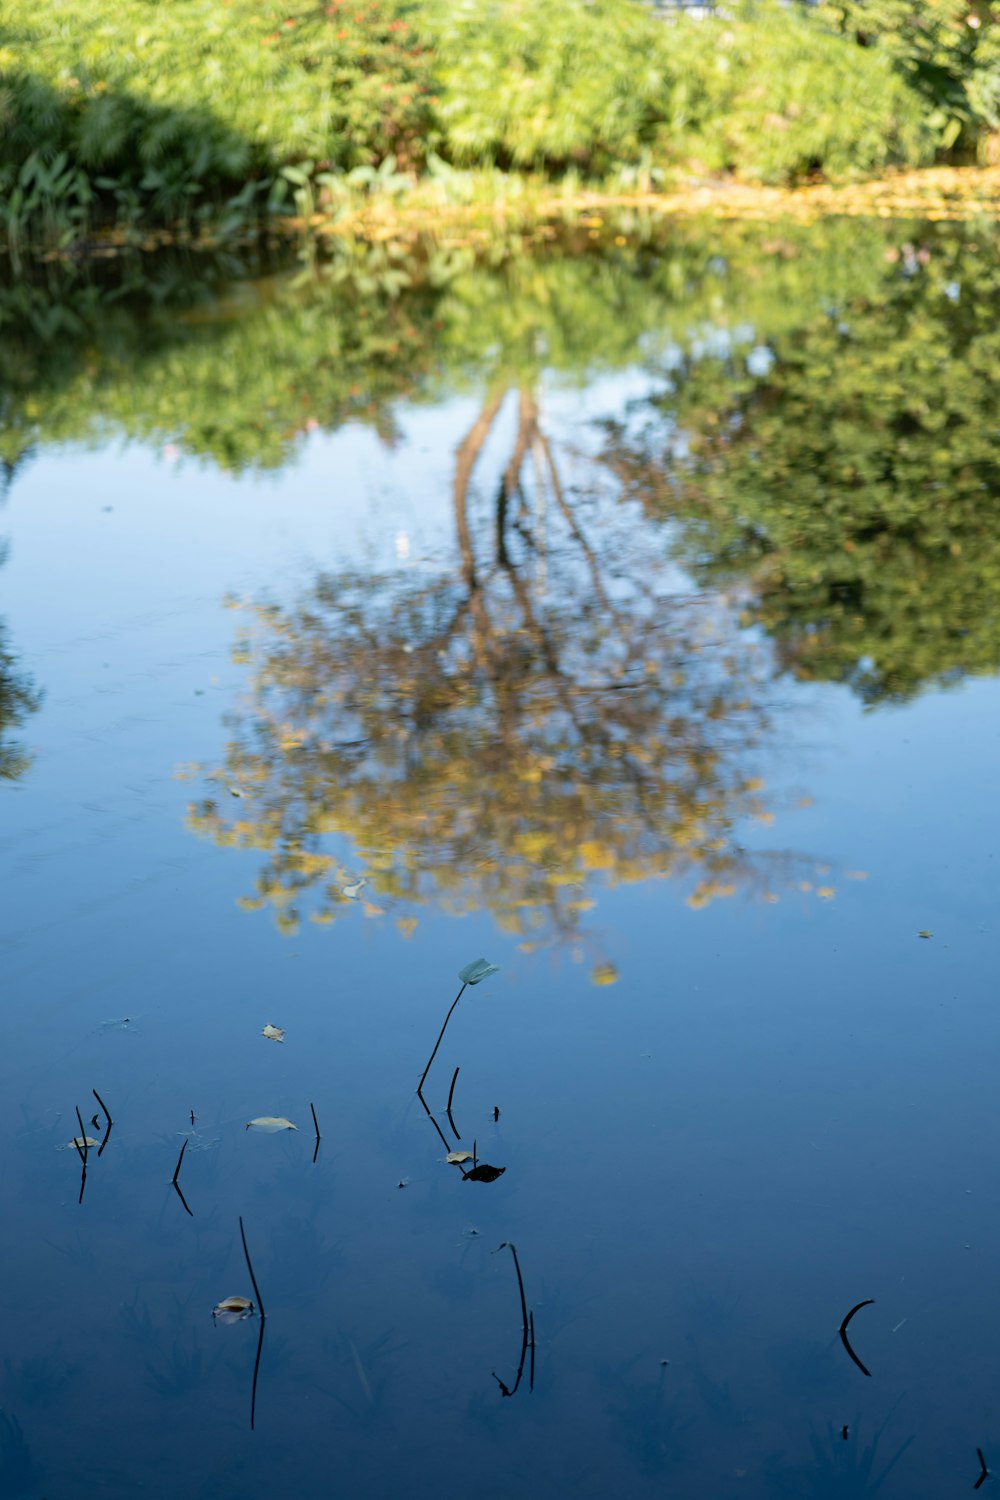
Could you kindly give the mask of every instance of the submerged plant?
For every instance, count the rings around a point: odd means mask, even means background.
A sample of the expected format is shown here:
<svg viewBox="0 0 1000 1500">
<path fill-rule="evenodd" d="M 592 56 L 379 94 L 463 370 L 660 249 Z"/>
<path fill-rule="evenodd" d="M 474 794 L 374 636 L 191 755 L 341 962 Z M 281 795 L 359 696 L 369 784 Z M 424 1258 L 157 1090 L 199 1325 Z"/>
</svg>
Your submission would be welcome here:
<svg viewBox="0 0 1000 1500">
<path fill-rule="evenodd" d="M 209 1360 L 204 1360 L 196 1338 L 194 1334 L 189 1348 L 178 1340 L 174 1340 L 169 1355 L 163 1354 L 158 1357 L 157 1363 L 146 1362 L 147 1384 L 160 1395 L 172 1399 L 188 1395 L 207 1383 L 213 1373 L 218 1355 Z"/>
<path fill-rule="evenodd" d="M 822 1436 L 814 1430 L 810 1432 L 809 1443 L 813 1456 L 812 1461 L 770 1469 L 768 1477 L 776 1492 L 781 1496 L 802 1497 L 806 1500 L 872 1500 L 914 1440 L 913 1436 L 908 1437 L 882 1467 L 878 1466 L 879 1444 L 889 1420 L 889 1416 L 869 1442 L 863 1444 L 860 1434 L 860 1419 L 838 1431 L 829 1423 Z"/>
<path fill-rule="evenodd" d="M 40 1470 L 27 1444 L 23 1430 L 15 1417 L 0 1410 L 0 1491 L 6 1496 L 17 1497 L 26 1496 L 37 1488 L 40 1477 Z"/>
<path fill-rule="evenodd" d="M 608 1396 L 606 1409 L 619 1439 L 633 1454 L 642 1472 L 648 1475 L 662 1474 L 679 1466 L 687 1455 L 686 1434 L 692 1420 L 683 1414 L 680 1399 L 670 1393 L 672 1382 L 668 1366 L 661 1361 L 655 1378 L 638 1377 L 635 1372 L 638 1365 L 654 1363 L 643 1351 L 616 1367 L 599 1371 L 599 1379 Z"/>
</svg>

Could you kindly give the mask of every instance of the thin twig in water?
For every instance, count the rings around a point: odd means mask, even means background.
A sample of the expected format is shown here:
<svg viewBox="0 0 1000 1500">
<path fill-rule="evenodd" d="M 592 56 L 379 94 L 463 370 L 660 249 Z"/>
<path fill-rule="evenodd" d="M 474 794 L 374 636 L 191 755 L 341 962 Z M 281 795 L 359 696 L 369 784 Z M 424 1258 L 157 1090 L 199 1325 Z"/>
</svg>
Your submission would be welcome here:
<svg viewBox="0 0 1000 1500">
<path fill-rule="evenodd" d="M 252 1380 L 251 1413 L 251 1432 L 255 1426 L 255 1409 L 257 1385 L 263 1345 L 266 1322 L 261 1309 L 261 1314 L 259 1334 Z"/>
<path fill-rule="evenodd" d="M 252 1285 L 257 1299 L 257 1304 L 260 1315 L 260 1330 L 253 1374 L 251 1404 L 251 1431 L 255 1428 L 255 1409 L 257 1385 L 263 1343 L 266 1314 L 248 1250 L 242 1217 L 239 1216 L 239 1225 L 245 1258 Z"/>
<path fill-rule="evenodd" d="M 178 1179 L 182 1163 L 188 1142 L 188 1138 L 186 1136 L 183 1141 L 175 1168 L 172 1180 L 172 1185 L 179 1198 L 186 1212 L 192 1217 L 194 1216 L 180 1187 Z"/>
<path fill-rule="evenodd" d="M 449 1091 L 447 1107 L 446 1111 L 452 1131 L 458 1141 L 462 1139 L 455 1123 L 452 1112 L 452 1105 L 455 1088 L 458 1076 L 460 1070 L 460 1066 L 456 1066 Z"/>
<path fill-rule="evenodd" d="M 310 1101 L 310 1108 L 314 1122 L 315 1138 L 315 1146 L 312 1160 L 314 1165 L 317 1160 L 321 1137 L 314 1105 Z"/>
<path fill-rule="evenodd" d="M 246 1263 L 251 1280 L 257 1299 L 257 1303 L 262 1321 L 266 1316 L 266 1314 L 250 1258 L 243 1223 L 242 1216 L 239 1216 L 239 1225 Z"/>
<path fill-rule="evenodd" d="M 529 1389 L 533 1390 L 534 1368 L 534 1348 L 533 1315 L 529 1316 L 521 1271 L 515 1245 L 511 1242 L 503 1242 L 497 1249 L 509 1248 L 511 1250 L 518 1282 L 522 1314 L 522 1340 L 518 1367 L 514 1386 L 509 1388 L 492 1372 L 501 1388 L 501 1395 L 506 1396 L 513 1396 L 517 1391 L 522 1380 L 526 1356 L 530 1344 L 532 1354 L 529 1378 Z"/>
<path fill-rule="evenodd" d="M 522 1313 L 522 1321 L 526 1333 L 529 1326 L 529 1319 L 522 1275 L 520 1269 L 516 1248 L 513 1242 L 503 1242 L 499 1248 L 510 1248 L 514 1262 L 518 1282 Z"/>
<path fill-rule="evenodd" d="M 418 1084 L 418 1094 L 421 1090 L 442 1041 L 452 1014 L 468 985 L 464 982 L 446 1016 L 437 1040 Z"/>
<path fill-rule="evenodd" d="M 79 1140 L 80 1144 L 79 1148 L 83 1158 L 84 1166 L 86 1165 L 88 1150 L 88 1141 L 79 1108 L 77 1105 L 76 1111 L 80 1132 Z"/>
<path fill-rule="evenodd" d="M 847 1337 L 846 1329 L 857 1312 L 866 1305 L 873 1305 L 874 1299 L 865 1299 L 854 1306 L 845 1317 L 840 1327 L 839 1334 L 845 1349 L 852 1360 L 862 1372 L 866 1376 L 870 1377 L 871 1373 L 854 1352 Z"/>
<path fill-rule="evenodd" d="M 443 1133 L 437 1121 L 426 1102 L 422 1093 L 418 1090 L 417 1096 L 420 1102 L 439 1137 L 447 1153 L 451 1154 L 452 1146 Z"/>
<path fill-rule="evenodd" d="M 96 1089 L 92 1089 L 92 1092 L 104 1113 L 107 1123 L 104 1135 L 98 1150 L 98 1158 L 102 1155 L 111 1133 L 113 1122 L 112 1118 L 105 1103 Z"/>
<path fill-rule="evenodd" d="M 185 1137 L 182 1144 L 175 1168 L 172 1180 L 173 1185 L 177 1186 L 178 1178 L 188 1141 L 187 1137 Z"/>
<path fill-rule="evenodd" d="M 78 1199 L 78 1205 L 82 1205 L 87 1177 L 87 1167 L 88 1151 L 87 1138 L 84 1128 L 79 1108 L 75 1107 L 80 1131 L 80 1135 L 75 1144 L 81 1159 L 81 1181 Z"/>
</svg>

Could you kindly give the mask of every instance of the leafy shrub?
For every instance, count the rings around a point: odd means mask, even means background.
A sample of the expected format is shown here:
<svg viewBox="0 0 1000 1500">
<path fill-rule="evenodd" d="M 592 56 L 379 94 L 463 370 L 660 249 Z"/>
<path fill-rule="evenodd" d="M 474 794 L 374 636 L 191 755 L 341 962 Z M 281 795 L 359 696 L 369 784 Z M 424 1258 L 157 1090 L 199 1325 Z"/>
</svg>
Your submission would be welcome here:
<svg viewBox="0 0 1000 1500">
<path fill-rule="evenodd" d="M 683 123 L 684 99 L 666 26 L 635 0 L 432 0 L 423 11 L 423 23 L 434 37 L 441 96 L 439 114 L 449 155 L 457 162 L 557 168 L 571 166 L 598 172 L 618 163 L 634 161 Z"/>
<path fill-rule="evenodd" d="M 918 98 L 880 51 L 860 49 L 794 10 L 765 3 L 744 11 L 738 19 L 681 20 L 675 28 L 676 45 L 687 75 L 698 80 L 698 112 L 693 149 L 709 169 L 733 170 L 761 181 L 782 181 L 820 170 L 831 177 L 875 173 L 889 166 L 931 161 L 937 139 Z"/>
<path fill-rule="evenodd" d="M 46 8 L 29 0 L 8 0 L 0 14 L 0 192 L 26 189 L 58 157 L 85 174 L 85 187 L 72 183 L 77 198 L 114 194 L 120 209 L 132 203 L 144 220 L 174 221 L 188 217 L 196 199 L 275 179 L 282 166 L 307 160 L 310 170 L 349 169 L 394 155 L 404 163 L 418 163 L 431 132 L 429 59 L 397 0 L 332 0 L 324 6 L 261 0 L 173 0 L 169 5 L 123 0 L 111 7 L 88 0 L 54 0 Z"/>
<path fill-rule="evenodd" d="M 261 0 L 49 0 L 6 0 L 0 14 L 0 222 L 9 244 L 68 243 L 102 218 L 137 226 L 199 224 L 224 212 L 224 227 L 238 227 L 294 190 L 300 213 L 311 213 L 317 187 L 336 188 L 325 174 L 353 174 L 350 187 L 399 188 L 435 154 L 460 165 L 604 177 L 625 172 L 650 183 L 691 167 L 774 181 L 818 171 L 841 177 L 927 161 L 948 133 L 921 83 L 931 62 L 904 66 L 909 30 L 888 27 L 879 45 L 859 48 L 847 23 L 849 10 L 906 8 L 904 0 L 826 0 L 820 18 L 767 0 L 720 19 L 663 18 L 639 0 Z M 992 55 L 985 38 L 974 45 L 974 69 L 962 84 L 965 107 L 987 123 L 998 110 L 1000 79 L 985 64 Z M 941 47 L 953 40 L 953 71 L 967 67 L 969 26 L 957 40 L 940 26 Z M 960 0 L 942 0 L 934 9 L 950 16 Z"/>
<path fill-rule="evenodd" d="M 924 117 L 920 98 L 882 52 L 864 50 L 797 10 L 768 3 L 747 6 L 727 19 L 662 18 L 632 0 L 468 0 L 444 14 L 432 0 L 423 22 L 434 36 L 442 99 L 439 111 L 447 151 L 459 162 L 558 168 L 572 165 L 593 173 L 645 159 L 654 168 L 701 166 L 774 182 L 821 170 L 831 175 L 855 175 L 930 160 L 936 143 L 935 129 Z"/>
<path fill-rule="evenodd" d="M 818 19 L 866 48 L 882 51 L 925 102 L 930 124 L 937 132 L 945 150 L 959 142 L 970 143 L 983 129 L 995 130 L 1000 123 L 1000 5 L 988 2 L 971 4 L 964 0 L 820 0 Z"/>
</svg>

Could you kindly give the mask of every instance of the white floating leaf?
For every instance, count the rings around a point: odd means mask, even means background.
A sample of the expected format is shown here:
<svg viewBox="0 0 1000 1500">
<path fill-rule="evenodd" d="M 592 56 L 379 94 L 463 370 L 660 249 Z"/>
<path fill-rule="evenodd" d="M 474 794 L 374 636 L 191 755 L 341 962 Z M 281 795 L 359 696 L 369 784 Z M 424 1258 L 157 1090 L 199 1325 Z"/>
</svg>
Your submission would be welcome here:
<svg viewBox="0 0 1000 1500">
<path fill-rule="evenodd" d="M 362 890 L 368 883 L 367 878 L 363 877 L 353 883 L 345 884 L 341 887 L 343 895 L 351 899 L 356 899 Z"/>
<path fill-rule="evenodd" d="M 298 1130 L 297 1126 L 284 1117 L 257 1117 L 246 1123 L 246 1129 L 254 1128 L 264 1133 L 273 1133 L 286 1130 Z"/>
<path fill-rule="evenodd" d="M 285 1034 L 284 1029 L 275 1027 L 270 1022 L 262 1029 L 262 1035 L 267 1038 L 277 1042 L 283 1042 Z"/>
<path fill-rule="evenodd" d="M 458 977 L 467 985 L 476 985 L 491 975 L 500 971 L 499 967 L 491 963 L 484 958 L 480 958 L 468 964 L 459 971 Z"/>
<path fill-rule="evenodd" d="M 98 1141 L 88 1135 L 81 1137 L 75 1137 L 67 1144 L 70 1149 L 74 1148 L 78 1150 L 94 1147 L 99 1145 Z"/>
<path fill-rule="evenodd" d="M 466 1151 L 449 1152 L 446 1158 L 446 1162 L 450 1164 L 460 1164 L 468 1160 L 473 1160 L 473 1153 Z"/>
<path fill-rule="evenodd" d="M 232 1296 L 223 1299 L 213 1310 L 213 1318 L 225 1324 L 239 1322 L 253 1315 L 254 1308 L 253 1303 L 249 1299 L 239 1296 Z"/>
</svg>

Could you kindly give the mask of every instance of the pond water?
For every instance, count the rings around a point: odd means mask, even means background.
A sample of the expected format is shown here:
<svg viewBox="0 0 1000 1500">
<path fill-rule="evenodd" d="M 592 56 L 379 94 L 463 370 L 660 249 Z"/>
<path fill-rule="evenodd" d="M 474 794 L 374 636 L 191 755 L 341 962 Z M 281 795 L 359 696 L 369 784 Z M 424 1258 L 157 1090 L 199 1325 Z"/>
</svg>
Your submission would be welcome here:
<svg viewBox="0 0 1000 1500">
<path fill-rule="evenodd" d="M 0 712 L 3 983 L 0 1490 L 5 1500 L 353 1495 L 838 1497 L 958 1495 L 1000 1460 L 997 1321 L 997 839 L 1000 802 L 1000 274 L 991 227 L 850 222 L 807 227 L 692 226 L 473 265 L 458 251 L 437 252 L 419 278 L 385 251 L 309 274 L 177 264 L 95 281 L 77 271 L 0 294 L 3 470 Z M 419 1096 L 416 1088 L 468 964 L 482 955 L 500 969 L 463 992 Z M 242 1322 L 213 1321 L 213 1307 L 234 1294 L 255 1302 Z"/>
</svg>

